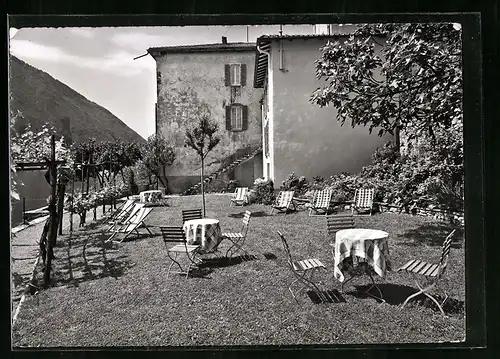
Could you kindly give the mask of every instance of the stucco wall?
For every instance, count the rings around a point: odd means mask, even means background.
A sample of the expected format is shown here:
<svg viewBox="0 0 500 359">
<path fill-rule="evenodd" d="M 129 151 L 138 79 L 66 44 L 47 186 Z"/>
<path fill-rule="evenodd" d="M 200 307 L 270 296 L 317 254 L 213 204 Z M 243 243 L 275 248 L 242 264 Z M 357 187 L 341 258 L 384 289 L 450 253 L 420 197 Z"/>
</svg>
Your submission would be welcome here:
<svg viewBox="0 0 500 359">
<path fill-rule="evenodd" d="M 315 62 L 320 56 L 319 48 L 327 42 L 323 39 L 295 39 L 293 40 L 283 40 L 283 63 L 284 71 L 279 69 L 279 41 L 272 41 L 272 59 L 274 90 L 273 94 L 274 150 L 274 178 L 276 185 L 280 185 L 289 173 L 294 172 L 299 175 L 303 175 L 310 179 L 314 176 L 320 175 L 326 178 L 333 174 L 344 172 L 356 173 L 364 166 L 371 162 L 371 155 L 376 148 L 393 137 L 378 137 L 375 130 L 371 136 L 367 127 L 360 127 L 352 128 L 348 122 L 342 127 L 336 119 L 336 110 L 332 107 L 321 108 L 309 101 L 311 95 L 314 90 L 323 84 L 315 78 Z"/>
<path fill-rule="evenodd" d="M 253 88 L 252 83 L 255 61 L 255 51 L 246 52 L 174 53 L 161 56 L 157 58 L 157 69 L 161 74 L 161 84 L 158 91 L 158 114 L 157 131 L 175 144 L 177 160 L 167 171 L 167 175 L 174 177 L 199 175 L 200 162 L 194 151 L 184 147 L 185 130 L 195 121 L 199 111 L 206 104 L 210 110 L 212 119 L 216 120 L 219 125 L 219 136 L 221 140 L 219 144 L 207 157 L 206 174 L 210 173 L 218 169 L 220 165 L 219 161 L 235 153 L 239 149 L 258 146 L 261 142 L 261 117 L 259 101 L 261 97 L 262 90 Z M 236 103 L 248 106 L 248 129 L 240 132 L 227 131 L 225 124 L 225 106 Z M 239 88 L 233 88 L 225 86 L 225 75 L 224 64 L 241 63 L 247 65 L 246 86 Z"/>
</svg>

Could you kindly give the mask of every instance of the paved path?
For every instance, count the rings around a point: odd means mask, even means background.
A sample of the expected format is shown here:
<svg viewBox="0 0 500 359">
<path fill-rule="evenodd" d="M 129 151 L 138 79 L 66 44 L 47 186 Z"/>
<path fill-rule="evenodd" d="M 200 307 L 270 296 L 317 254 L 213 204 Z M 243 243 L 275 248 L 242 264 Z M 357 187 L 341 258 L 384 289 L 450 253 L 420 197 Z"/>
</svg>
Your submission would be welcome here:
<svg viewBox="0 0 500 359">
<path fill-rule="evenodd" d="M 11 237 L 11 271 L 12 281 L 11 285 L 12 295 L 12 313 L 14 313 L 26 289 L 32 278 L 32 275 L 39 256 L 39 242 L 47 216 L 30 221 L 30 225 L 24 225 L 16 227 L 12 229 L 13 233 Z M 63 220 L 63 235 L 69 233 L 70 221 L 70 214 L 64 211 Z M 79 231 L 79 215 L 73 215 L 73 231 Z M 93 211 L 91 210 L 87 215 L 87 224 L 93 222 Z M 102 218 L 102 206 L 97 209 L 97 219 Z M 109 205 L 105 208 L 109 211 Z"/>
</svg>

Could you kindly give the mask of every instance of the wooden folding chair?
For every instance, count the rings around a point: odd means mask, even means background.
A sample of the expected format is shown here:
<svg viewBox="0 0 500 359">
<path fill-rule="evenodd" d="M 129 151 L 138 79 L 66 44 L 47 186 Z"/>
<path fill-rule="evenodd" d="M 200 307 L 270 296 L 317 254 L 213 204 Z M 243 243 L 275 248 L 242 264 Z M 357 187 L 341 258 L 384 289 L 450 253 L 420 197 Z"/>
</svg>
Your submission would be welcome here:
<svg viewBox="0 0 500 359">
<path fill-rule="evenodd" d="M 318 259 L 314 258 L 295 261 L 292 258 L 290 250 L 284 235 L 279 230 L 277 232 L 282 242 L 283 246 L 288 258 L 288 266 L 296 278 L 290 283 L 288 288 L 294 299 L 298 302 L 296 295 L 292 289 L 292 286 L 296 283 L 301 283 L 302 287 L 296 292 L 297 294 L 307 288 L 315 290 L 320 299 L 325 302 L 328 302 L 328 300 L 314 282 L 314 274 L 318 271 L 327 269 Z"/>
<path fill-rule="evenodd" d="M 144 221 L 154 208 L 148 207 L 142 207 L 136 214 L 136 215 L 131 218 L 129 222 L 124 224 L 118 225 L 111 231 L 115 232 L 110 236 L 106 242 L 111 241 L 116 235 L 120 234 L 124 234 L 124 236 L 121 240 L 117 241 L 112 241 L 115 242 L 120 243 L 130 235 L 134 230 L 140 236 L 140 232 L 137 230 L 141 227 L 144 227 L 152 236 L 152 233 L 144 222 Z"/>
<path fill-rule="evenodd" d="M 193 265 L 197 265 L 196 258 L 197 253 L 200 247 L 199 245 L 188 245 L 183 227 L 165 226 L 160 227 L 160 228 L 165 246 L 167 250 L 167 254 L 171 261 L 170 265 L 167 272 L 167 280 L 170 273 L 186 274 L 186 279 L 189 275 L 189 273 Z M 176 258 L 179 255 L 186 255 L 190 263 L 188 268 L 185 271 Z M 174 262 L 179 267 L 179 271 L 171 271 Z M 173 243 L 171 242 L 178 243 L 172 247 L 168 248 L 168 243 Z M 174 257 L 171 257 L 173 253 Z"/>
<path fill-rule="evenodd" d="M 231 251 L 233 253 L 229 256 L 230 258 L 234 254 L 239 250 L 244 251 L 246 255 L 248 253 L 243 248 L 246 239 L 251 215 L 251 211 L 246 210 L 242 222 L 243 223 L 241 232 L 234 232 L 222 233 L 222 238 L 229 240 L 232 244 L 226 252 L 226 258 Z"/>
<path fill-rule="evenodd" d="M 415 293 L 407 297 L 402 306 L 402 308 L 413 298 L 421 294 L 423 294 L 432 300 L 437 306 L 443 315 L 445 315 L 444 311 L 442 307 L 448 298 L 448 296 L 445 290 L 439 287 L 439 283 L 446 270 L 453 237 L 456 230 L 452 230 L 448 235 L 444 241 L 439 263 L 431 263 L 416 259 L 412 259 L 396 270 L 401 271 L 403 270 L 409 273 L 414 277 L 415 283 L 419 290 Z M 435 297 L 428 292 L 436 286 L 444 295 L 443 303 L 439 303 Z M 418 281 L 417 276 L 425 278 L 427 282 L 427 286 L 421 285 Z"/>
<path fill-rule="evenodd" d="M 271 214 L 273 213 L 274 209 L 276 209 L 286 214 L 290 211 L 296 211 L 296 207 L 294 201 L 293 202 L 294 191 L 281 191 L 278 195 L 276 199 L 274 204 L 272 206 Z"/>
<path fill-rule="evenodd" d="M 189 220 L 197 219 L 201 219 L 203 218 L 201 209 L 192 209 L 188 210 L 183 210 L 182 213 L 182 219 L 183 223 Z"/>
<path fill-rule="evenodd" d="M 248 192 L 248 187 L 238 187 L 240 188 L 236 188 L 236 190 L 233 196 L 230 200 L 230 206 L 231 204 L 238 205 L 243 205 L 247 203 L 248 202 L 247 198 Z"/>
<path fill-rule="evenodd" d="M 340 230 L 354 228 L 355 224 L 354 217 L 351 213 L 346 215 L 332 215 L 326 217 L 327 231 L 327 236 L 334 240 L 330 244 L 332 248 L 332 255 L 334 255 L 335 243 L 334 244 L 336 232 Z"/>
<path fill-rule="evenodd" d="M 309 209 L 309 216 L 320 215 L 328 215 L 332 208 L 332 203 L 331 201 L 333 193 L 332 189 L 324 189 L 326 190 L 316 191 L 314 195 L 313 200 Z"/>
<path fill-rule="evenodd" d="M 122 220 L 129 214 L 133 207 L 136 200 L 134 199 L 128 199 L 122 206 L 115 211 L 110 214 L 105 220 L 105 223 L 109 224 L 113 224 L 114 222 L 118 222 Z"/>
<path fill-rule="evenodd" d="M 356 190 L 352 206 L 352 213 L 357 212 L 357 214 L 364 213 L 368 212 L 370 216 L 372 215 L 374 192 L 375 192 L 373 188 L 365 188 L 361 189 Z"/>
<path fill-rule="evenodd" d="M 132 219 L 136 217 L 137 213 L 143 208 L 145 207 L 145 203 L 135 203 L 132 208 L 127 211 L 127 216 L 120 219 L 121 220 L 115 219 L 117 220 L 109 222 L 110 226 L 107 231 L 111 232 L 115 230 L 117 227 L 130 223 Z"/>
</svg>

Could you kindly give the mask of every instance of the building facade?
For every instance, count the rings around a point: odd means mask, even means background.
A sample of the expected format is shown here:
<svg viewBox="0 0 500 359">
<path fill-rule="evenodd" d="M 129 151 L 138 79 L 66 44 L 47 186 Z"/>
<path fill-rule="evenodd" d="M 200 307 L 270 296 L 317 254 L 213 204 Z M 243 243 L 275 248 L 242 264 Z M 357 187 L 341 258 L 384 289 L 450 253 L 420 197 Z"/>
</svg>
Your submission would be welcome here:
<svg viewBox="0 0 500 359">
<path fill-rule="evenodd" d="M 355 173 L 371 162 L 371 157 L 375 149 L 392 138 L 392 136 L 382 137 L 369 133 L 366 127 L 352 127 L 347 124 L 343 127 L 336 119 L 336 110 L 332 107 L 321 108 L 309 101 L 313 91 L 322 85 L 315 75 L 315 62 L 321 55 L 320 49 L 329 40 L 342 40 L 348 37 L 340 35 L 273 35 L 260 37 L 257 41 L 256 61 L 254 79 L 254 87 L 263 89 L 262 107 L 263 169 L 264 177 L 273 179 L 277 186 L 292 172 L 311 178 L 319 175 L 326 178 L 334 174 L 345 172 Z"/>
<path fill-rule="evenodd" d="M 220 142 L 207 157 L 205 171 L 207 175 L 261 146 L 261 118 L 260 101 L 262 97 L 262 90 L 253 88 L 252 79 L 255 63 L 255 43 L 228 43 L 223 39 L 223 43 L 215 44 L 154 48 L 148 49 L 148 53 L 155 59 L 157 67 L 157 88 L 156 133 L 164 136 L 170 143 L 175 145 L 176 161 L 166 170 L 169 183 L 169 192 L 180 193 L 200 180 L 200 160 L 195 151 L 184 146 L 185 133 L 203 113 L 209 113 L 211 118 L 218 123 Z M 262 155 L 259 154 L 224 175 L 224 180 L 237 180 L 240 185 L 251 186 L 256 178 L 262 177 Z"/>
</svg>

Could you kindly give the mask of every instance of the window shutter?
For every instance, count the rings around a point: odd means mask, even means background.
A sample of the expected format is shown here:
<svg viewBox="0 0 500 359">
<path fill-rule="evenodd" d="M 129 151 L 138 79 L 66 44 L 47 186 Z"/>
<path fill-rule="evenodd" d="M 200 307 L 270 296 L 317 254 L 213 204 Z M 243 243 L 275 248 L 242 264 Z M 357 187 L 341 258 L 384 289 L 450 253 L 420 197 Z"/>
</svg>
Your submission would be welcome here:
<svg viewBox="0 0 500 359">
<path fill-rule="evenodd" d="M 240 78 L 241 86 L 246 86 L 246 82 L 247 68 L 246 64 L 241 64 L 240 71 L 241 69 L 241 76 Z"/>
<path fill-rule="evenodd" d="M 231 106 L 227 106 L 225 107 L 226 111 L 226 130 L 231 130 Z"/>
<path fill-rule="evenodd" d="M 247 130 L 248 128 L 248 106 L 244 105 L 243 107 L 242 105 L 242 130 Z"/>
<path fill-rule="evenodd" d="M 225 86 L 231 86 L 231 82 L 230 65 L 226 64 L 225 67 Z"/>
</svg>

